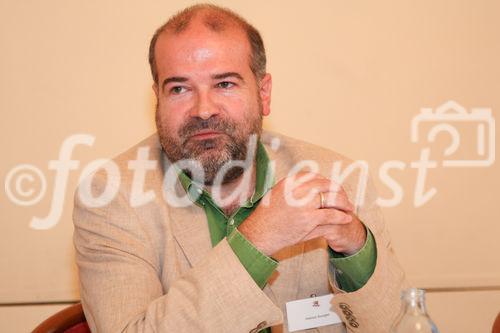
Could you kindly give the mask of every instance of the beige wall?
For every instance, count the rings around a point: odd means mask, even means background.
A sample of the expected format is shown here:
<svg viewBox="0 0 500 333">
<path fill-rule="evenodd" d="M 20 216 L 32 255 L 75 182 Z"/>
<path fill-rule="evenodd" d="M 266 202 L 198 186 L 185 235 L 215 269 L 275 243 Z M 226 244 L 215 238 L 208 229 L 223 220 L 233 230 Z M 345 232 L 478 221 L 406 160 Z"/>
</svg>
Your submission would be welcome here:
<svg viewBox="0 0 500 333">
<path fill-rule="evenodd" d="M 404 169 L 391 169 L 390 174 L 402 187 L 404 195 L 400 204 L 384 209 L 396 249 L 412 283 L 435 291 L 452 288 L 463 291 L 432 293 L 429 297 L 431 311 L 444 332 L 485 332 L 500 308 L 499 219 L 500 177 L 498 163 L 485 167 L 442 167 L 441 161 L 450 137 L 442 134 L 434 144 L 410 142 L 411 119 L 424 107 L 434 108 L 449 100 L 454 100 L 467 108 L 488 107 L 496 117 L 500 108 L 500 3 L 494 0 L 468 1 L 325 1 L 263 1 L 216 1 L 241 13 L 262 31 L 268 51 L 269 68 L 274 80 L 272 112 L 265 124 L 267 128 L 331 148 L 356 159 L 366 159 L 383 198 L 390 198 L 394 193 L 378 176 L 379 168 L 388 160 L 399 160 Z M 0 174 L 3 180 L 13 168 L 22 163 L 32 164 L 44 172 L 48 192 L 38 204 L 22 207 L 12 202 L 4 191 L 0 191 L 0 304 L 71 301 L 78 298 L 71 240 L 72 193 L 84 166 L 93 159 L 113 156 L 154 131 L 153 114 L 154 102 L 147 59 L 147 47 L 153 30 L 175 11 L 193 2 L 179 1 L 120 2 L 116 1 L 0 1 L 0 69 L 1 151 Z M 96 137 L 93 146 L 78 145 L 71 156 L 81 162 L 79 168 L 70 172 L 62 215 L 57 225 L 49 230 L 35 230 L 29 227 L 32 216 L 45 217 L 50 210 L 56 172 L 48 169 L 48 161 L 57 159 L 61 144 L 69 135 L 85 133 Z M 437 194 L 422 207 L 415 207 L 413 194 L 418 173 L 409 164 L 419 159 L 421 149 L 429 146 L 438 167 L 428 171 L 426 189 L 436 187 Z M 37 318 L 45 317 L 48 308 L 0 306 L 0 330 L 25 332 L 32 323 L 9 320 L 27 311 Z M 460 158 L 475 157 L 476 125 L 470 121 L 457 124 L 461 135 Z M 431 128 L 423 126 L 423 135 Z M 479 286 L 484 291 L 471 291 Z"/>
</svg>

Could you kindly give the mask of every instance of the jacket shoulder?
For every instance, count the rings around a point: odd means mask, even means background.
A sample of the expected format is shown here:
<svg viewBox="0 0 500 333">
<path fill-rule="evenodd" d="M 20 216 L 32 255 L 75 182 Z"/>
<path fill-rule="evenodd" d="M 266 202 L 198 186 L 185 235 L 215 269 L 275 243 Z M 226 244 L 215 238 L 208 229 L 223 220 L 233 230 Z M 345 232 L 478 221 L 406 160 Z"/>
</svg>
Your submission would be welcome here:
<svg viewBox="0 0 500 333">
<path fill-rule="evenodd" d="M 131 147 L 120 153 L 112 158 L 112 161 L 118 166 L 120 170 L 128 168 L 128 162 L 137 159 L 138 153 L 141 149 L 147 149 L 148 153 L 148 160 L 156 160 L 160 158 L 161 147 L 157 133 L 154 133 L 139 142 Z"/>
<path fill-rule="evenodd" d="M 266 151 L 275 151 L 278 158 L 286 157 L 291 160 L 297 162 L 303 160 L 312 160 L 321 163 L 325 163 L 339 161 L 347 163 L 353 163 L 353 160 L 340 153 L 322 146 L 271 131 L 263 131 L 262 136 L 262 142 L 266 148 Z"/>
<path fill-rule="evenodd" d="M 129 186 L 133 179 L 134 169 L 134 165 L 129 163 L 139 159 L 143 159 L 155 163 L 155 171 L 161 171 L 161 146 L 159 142 L 158 135 L 155 133 L 142 140 L 133 146 L 122 152 L 116 155 L 112 158 L 92 168 L 83 180 L 84 181 L 89 181 L 96 186 L 103 186 L 110 182 L 120 188 Z M 156 175 L 157 172 L 152 172 L 151 176 Z M 142 149 L 143 153 L 139 155 Z"/>
</svg>

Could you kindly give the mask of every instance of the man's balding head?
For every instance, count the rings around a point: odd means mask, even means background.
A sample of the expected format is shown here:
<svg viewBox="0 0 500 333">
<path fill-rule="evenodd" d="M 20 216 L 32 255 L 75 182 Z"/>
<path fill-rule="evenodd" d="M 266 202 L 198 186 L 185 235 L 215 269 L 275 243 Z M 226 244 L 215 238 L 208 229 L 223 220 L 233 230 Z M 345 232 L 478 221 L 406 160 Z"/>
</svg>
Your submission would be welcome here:
<svg viewBox="0 0 500 333">
<path fill-rule="evenodd" d="M 176 34 L 180 34 L 188 29 L 193 22 L 200 22 L 208 29 L 214 32 L 220 33 L 232 29 L 241 29 L 246 35 L 250 45 L 251 53 L 249 56 L 249 66 L 258 81 L 266 74 L 266 56 L 263 41 L 259 32 L 244 19 L 237 14 L 228 9 L 209 4 L 200 4 L 186 8 L 172 17 L 156 31 L 151 40 L 149 50 L 149 61 L 154 82 L 158 85 L 158 74 L 155 56 L 155 49 L 157 40 L 162 33 Z"/>
</svg>

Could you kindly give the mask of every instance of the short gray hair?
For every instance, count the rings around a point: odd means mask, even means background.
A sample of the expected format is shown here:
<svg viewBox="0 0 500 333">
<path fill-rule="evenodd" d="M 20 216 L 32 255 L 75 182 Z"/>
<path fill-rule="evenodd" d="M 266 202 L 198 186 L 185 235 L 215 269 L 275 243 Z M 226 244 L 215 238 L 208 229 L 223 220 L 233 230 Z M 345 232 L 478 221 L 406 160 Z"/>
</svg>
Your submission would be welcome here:
<svg viewBox="0 0 500 333">
<path fill-rule="evenodd" d="M 188 27 L 195 15 L 201 12 L 203 16 L 203 22 L 210 30 L 218 32 L 224 30 L 230 23 L 235 24 L 244 30 L 246 34 L 251 47 L 250 62 L 250 67 L 257 80 L 262 79 L 266 72 L 266 55 L 263 40 L 258 30 L 237 14 L 229 9 L 210 4 L 200 4 L 188 7 L 174 15 L 155 32 L 150 42 L 149 51 L 149 62 L 153 79 L 156 84 L 158 84 L 158 75 L 155 56 L 155 48 L 158 37 L 166 30 L 175 34 L 182 32 Z"/>
</svg>

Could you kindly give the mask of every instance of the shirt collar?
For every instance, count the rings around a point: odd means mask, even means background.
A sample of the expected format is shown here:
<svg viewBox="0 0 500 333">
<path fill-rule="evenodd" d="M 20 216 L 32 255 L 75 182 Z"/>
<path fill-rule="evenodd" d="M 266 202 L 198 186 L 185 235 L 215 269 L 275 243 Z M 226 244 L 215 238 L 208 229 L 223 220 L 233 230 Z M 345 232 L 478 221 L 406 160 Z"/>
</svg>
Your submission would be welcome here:
<svg viewBox="0 0 500 333">
<path fill-rule="evenodd" d="M 256 178 L 255 191 L 249 200 L 243 204 L 243 207 L 250 207 L 260 200 L 268 190 L 274 186 L 275 182 L 273 169 L 270 165 L 269 158 L 264 146 L 261 141 L 258 140 L 256 156 Z M 177 171 L 179 180 L 182 186 L 191 199 L 193 198 L 193 191 L 201 191 L 198 195 L 197 201 L 202 200 L 205 198 L 212 202 L 209 193 L 199 184 L 194 182 L 188 175 L 175 165 L 174 165 Z"/>
</svg>

